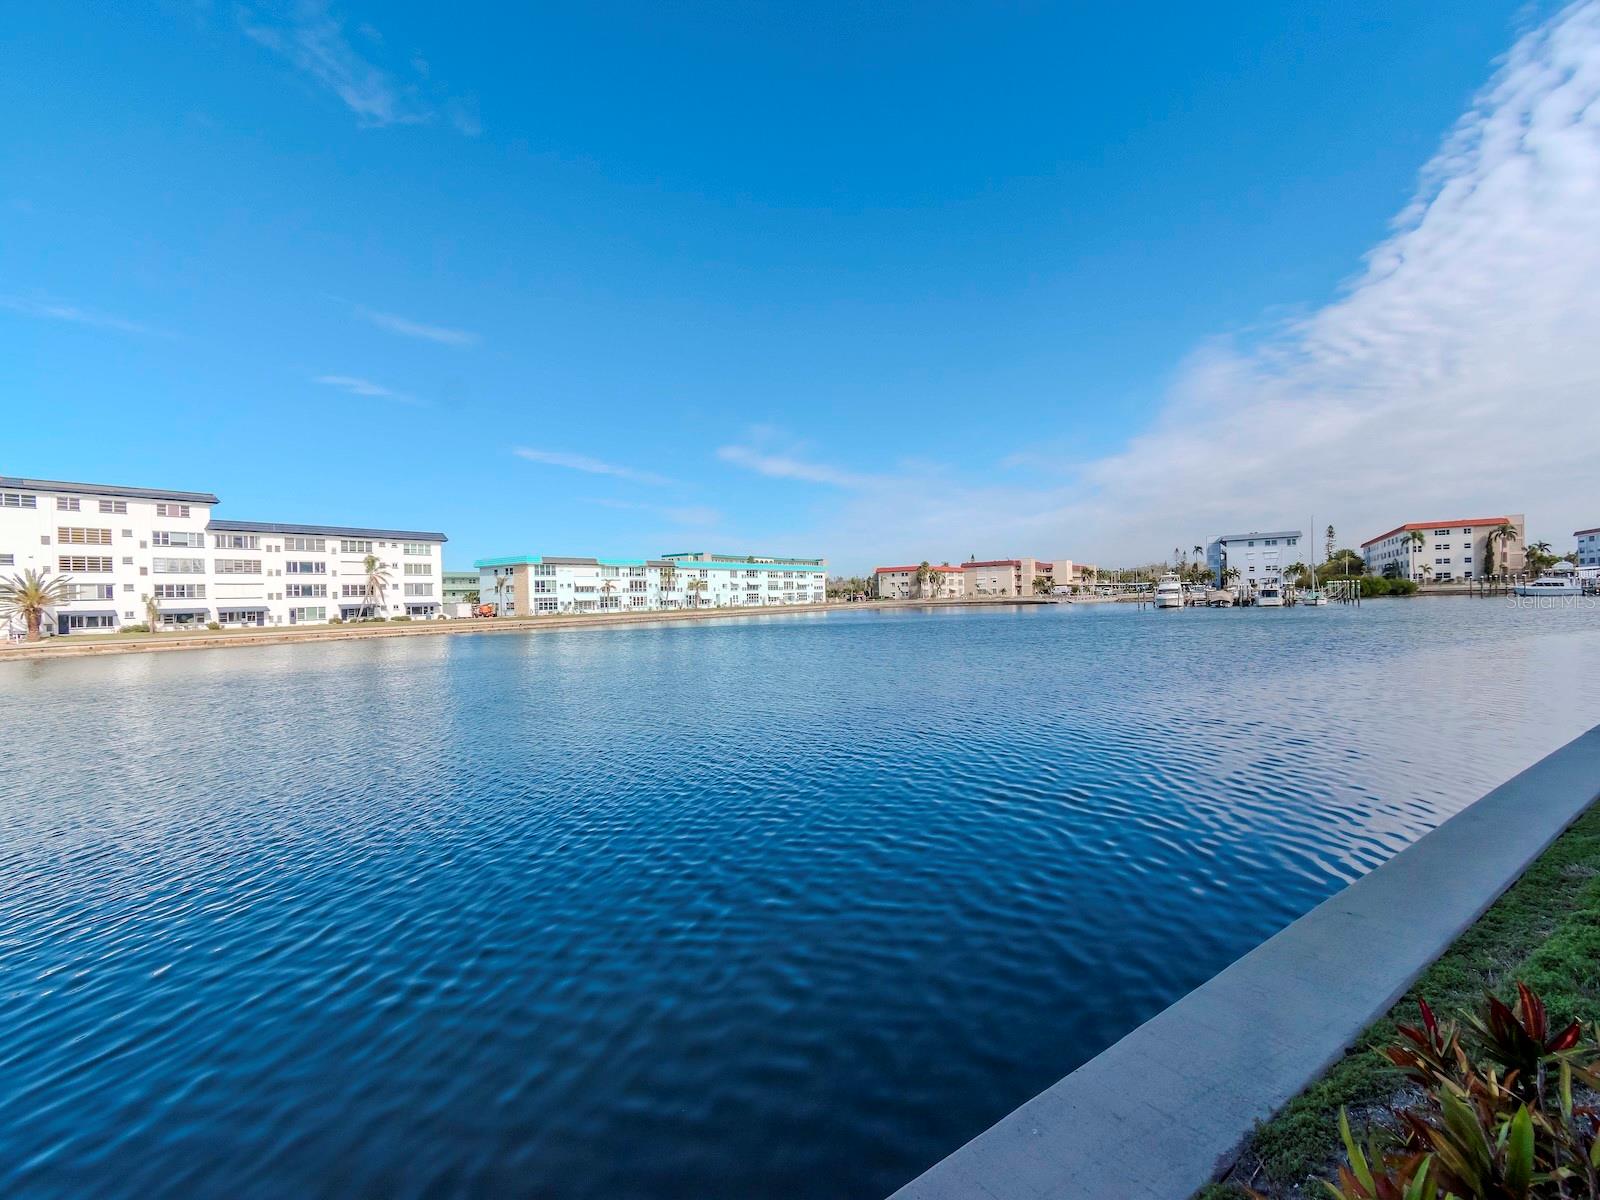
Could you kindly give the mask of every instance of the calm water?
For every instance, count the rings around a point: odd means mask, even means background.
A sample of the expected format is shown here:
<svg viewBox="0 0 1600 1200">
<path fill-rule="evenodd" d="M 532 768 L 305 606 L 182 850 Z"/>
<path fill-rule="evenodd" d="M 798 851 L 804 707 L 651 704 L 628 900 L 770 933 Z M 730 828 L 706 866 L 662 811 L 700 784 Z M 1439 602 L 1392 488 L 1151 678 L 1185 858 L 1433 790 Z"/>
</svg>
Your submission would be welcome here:
<svg viewBox="0 0 1600 1200">
<path fill-rule="evenodd" d="M 1600 611 L 1525 611 L 1495 601 L 1426 600 L 1318 610 L 1141 614 L 1128 606 L 834 614 L 523 636 L 432 638 L 0 665 L 0 1192 L 9 1196 L 196 1196 L 880 1197 L 1471 799 L 1600 719 Z"/>
</svg>

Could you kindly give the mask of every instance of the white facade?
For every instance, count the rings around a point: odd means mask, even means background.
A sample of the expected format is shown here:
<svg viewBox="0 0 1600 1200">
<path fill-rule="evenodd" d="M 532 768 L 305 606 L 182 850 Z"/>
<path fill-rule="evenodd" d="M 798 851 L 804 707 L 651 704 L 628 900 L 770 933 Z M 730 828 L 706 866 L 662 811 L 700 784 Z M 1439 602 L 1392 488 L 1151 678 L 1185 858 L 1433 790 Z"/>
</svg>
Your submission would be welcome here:
<svg viewBox="0 0 1600 1200">
<path fill-rule="evenodd" d="M 1600 527 L 1575 531 L 1576 546 L 1579 567 L 1600 567 Z"/>
<path fill-rule="evenodd" d="M 1521 572 L 1525 566 L 1523 514 L 1498 517 L 1407 523 L 1363 543 L 1362 550 L 1368 571 L 1379 575 L 1392 568 L 1402 578 L 1423 581 L 1447 582 L 1482 578 L 1489 560 L 1489 536 L 1494 529 L 1506 523 L 1516 528 L 1515 540 L 1495 546 L 1493 575 Z"/>
<path fill-rule="evenodd" d="M 1239 577 L 1231 582 L 1233 586 L 1252 587 L 1269 581 L 1281 587 L 1284 570 L 1295 562 L 1313 565 L 1302 549 L 1303 535 L 1299 530 L 1283 530 L 1219 536 L 1210 542 L 1206 551 L 1207 567 L 1213 579 L 1220 585 L 1229 583 L 1225 576 L 1227 569 L 1237 570 Z"/>
<path fill-rule="evenodd" d="M 107 632 L 148 621 L 147 600 L 153 599 L 160 615 L 159 628 L 308 625 L 361 616 L 426 618 L 440 615 L 443 534 L 360 528 L 219 520 L 211 515 L 219 499 L 212 494 L 0 477 L 0 575 L 10 576 L 32 568 L 47 578 L 68 577 L 73 598 L 48 614 L 45 627 L 58 633 Z M 366 555 L 375 556 L 388 579 L 381 599 L 366 600 Z"/>
<path fill-rule="evenodd" d="M 818 604 L 826 603 L 826 568 L 824 560 L 694 555 L 672 555 L 657 559 L 631 560 L 528 555 L 478 560 L 480 599 L 504 616 Z"/>
</svg>

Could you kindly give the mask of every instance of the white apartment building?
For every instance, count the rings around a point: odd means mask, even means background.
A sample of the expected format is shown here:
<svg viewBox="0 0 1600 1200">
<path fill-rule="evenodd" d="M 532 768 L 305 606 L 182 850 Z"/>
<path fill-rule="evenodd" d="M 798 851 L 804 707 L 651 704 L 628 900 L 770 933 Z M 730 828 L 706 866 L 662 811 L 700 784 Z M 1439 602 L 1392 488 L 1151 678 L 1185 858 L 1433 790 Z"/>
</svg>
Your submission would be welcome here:
<svg viewBox="0 0 1600 1200">
<path fill-rule="evenodd" d="M 1284 569 L 1296 562 L 1312 565 L 1301 548 L 1303 536 L 1299 530 L 1282 530 L 1218 536 L 1209 543 L 1206 550 L 1206 563 L 1211 576 L 1220 586 L 1227 583 L 1226 572 L 1232 567 L 1239 575 L 1234 585 L 1248 587 L 1266 582 L 1281 583 Z"/>
<path fill-rule="evenodd" d="M 1493 574 L 1518 573 L 1525 567 L 1523 514 L 1505 516 L 1406 523 L 1361 544 L 1368 572 L 1381 575 L 1392 563 L 1401 578 L 1445 582 L 1474 579 L 1488 574 L 1490 533 L 1506 523 L 1515 528 L 1515 539 L 1495 545 Z"/>
<path fill-rule="evenodd" d="M 1578 564 L 1580 568 L 1587 567 L 1600 567 L 1600 527 L 1576 531 L 1574 535 L 1577 543 Z"/>
<path fill-rule="evenodd" d="M 650 559 L 605 559 L 593 557 L 524 555 L 478 560 L 480 602 L 493 605 L 500 616 L 819 604 L 826 603 L 826 560 L 723 555 L 695 552 Z"/>
<path fill-rule="evenodd" d="M 958 598 L 966 595 L 966 576 L 963 568 L 944 564 L 928 568 L 934 573 L 932 579 L 919 583 L 917 576 L 920 566 L 877 567 L 874 573 L 876 595 L 883 599 L 939 599 Z"/>
<path fill-rule="evenodd" d="M 0 575 L 10 576 L 32 568 L 47 578 L 67 577 L 72 597 L 47 615 L 45 629 L 58 634 L 93 631 L 108 632 L 147 621 L 147 601 L 154 599 L 164 630 L 218 624 L 230 627 L 313 624 L 362 616 L 430 618 L 440 613 L 443 533 L 216 519 L 211 510 L 220 503 L 215 494 L 0 476 Z M 382 597 L 367 598 L 366 556 L 374 556 L 385 579 Z"/>
</svg>

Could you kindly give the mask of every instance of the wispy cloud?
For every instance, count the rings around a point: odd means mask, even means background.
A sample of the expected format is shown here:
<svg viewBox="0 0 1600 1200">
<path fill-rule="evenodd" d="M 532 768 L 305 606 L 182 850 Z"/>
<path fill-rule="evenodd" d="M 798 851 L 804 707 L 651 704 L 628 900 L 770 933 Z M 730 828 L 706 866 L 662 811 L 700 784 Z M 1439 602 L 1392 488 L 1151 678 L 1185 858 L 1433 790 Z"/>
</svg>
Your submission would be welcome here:
<svg viewBox="0 0 1600 1200">
<path fill-rule="evenodd" d="M 426 402 L 412 395 L 395 391 L 385 386 L 360 377 L 330 374 L 314 377 L 313 383 L 336 388 L 354 396 L 381 399 L 410 406 L 424 406 Z"/>
<path fill-rule="evenodd" d="M 402 336 L 453 346 L 468 346 L 477 344 L 482 338 L 476 333 L 459 329 L 422 323 L 402 316 L 357 306 L 356 311 L 359 316 L 379 327 Z"/>
<path fill-rule="evenodd" d="M 609 476 L 652 485 L 669 485 L 673 481 L 659 474 L 603 461 L 586 455 L 520 447 L 513 450 L 515 455 L 531 462 L 598 475 Z"/>
<path fill-rule="evenodd" d="M 168 337 L 169 333 L 140 322 L 109 314 L 88 310 L 72 304 L 51 301 L 35 300 L 13 296 L 0 296 L 0 307 L 33 318 L 60 321 L 138 335 Z"/>
<path fill-rule="evenodd" d="M 386 68 L 369 56 L 383 49 L 382 34 L 370 24 L 360 24 L 356 31 L 368 46 L 358 49 L 346 34 L 344 23 L 333 14 L 325 0 L 286 0 L 282 3 L 239 8 L 239 24 L 246 36 L 283 57 L 311 81 L 336 95 L 365 127 L 432 124 L 443 110 L 454 128 L 473 137 L 478 132 L 477 119 L 463 120 L 459 113 L 472 111 L 470 102 L 445 95 L 430 80 L 431 72 L 420 55 L 410 55 L 402 67 Z"/>
<path fill-rule="evenodd" d="M 724 445 L 717 450 L 717 457 L 722 461 L 770 478 L 791 480 L 825 485 L 838 488 L 855 489 L 871 486 L 872 479 L 829 464 L 802 457 L 800 449 L 779 449 L 770 445 L 776 436 L 769 430 L 756 430 L 748 443 Z"/>
<path fill-rule="evenodd" d="M 1600 1 L 1582 0 L 1521 35 L 1420 175 L 1415 196 L 1333 301 L 1248 341 L 1217 340 L 1194 348 L 1156 420 L 1117 452 L 1086 461 L 1043 486 L 974 485 L 967 472 L 886 480 L 845 496 L 805 534 L 845 566 L 870 566 L 877 558 L 959 558 L 971 553 L 1048 553 L 1101 562 L 1145 561 L 1232 528 L 1334 523 L 1342 543 L 1354 544 L 1401 521 L 1514 511 L 1528 513 L 1530 535 L 1561 543 L 1573 529 L 1593 524 L 1593 450 L 1600 437 L 1600 144 Z M 735 449 L 723 458 L 777 476 L 837 484 L 847 476 L 816 464 Z"/>
</svg>

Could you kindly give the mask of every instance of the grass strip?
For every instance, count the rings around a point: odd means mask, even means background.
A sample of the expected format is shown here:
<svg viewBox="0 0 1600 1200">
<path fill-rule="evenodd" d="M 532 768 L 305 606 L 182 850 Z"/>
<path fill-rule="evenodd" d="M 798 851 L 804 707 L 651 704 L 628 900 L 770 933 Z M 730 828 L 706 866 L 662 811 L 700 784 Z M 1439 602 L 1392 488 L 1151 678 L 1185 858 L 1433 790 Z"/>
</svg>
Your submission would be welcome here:
<svg viewBox="0 0 1600 1200">
<path fill-rule="evenodd" d="M 1326 1195 L 1316 1180 L 1327 1178 L 1339 1160 L 1338 1113 L 1349 1108 L 1355 1126 L 1360 1110 L 1388 1105 L 1402 1088 L 1405 1080 L 1377 1051 L 1395 1040 L 1395 1020 L 1416 1024 L 1418 998 L 1425 998 L 1443 1018 L 1477 1006 L 1487 990 L 1510 1002 L 1519 979 L 1541 995 L 1554 1018 L 1600 1021 L 1600 807 L 1591 807 L 1423 974 L 1389 1013 L 1369 1027 L 1342 1059 L 1267 1122 L 1258 1125 L 1229 1178 L 1277 1200 Z M 1238 1200 L 1247 1194 L 1230 1181 L 1202 1188 L 1195 1200 Z M 1474 864 L 1464 861 L 1460 869 L 1471 872 Z"/>
</svg>

